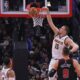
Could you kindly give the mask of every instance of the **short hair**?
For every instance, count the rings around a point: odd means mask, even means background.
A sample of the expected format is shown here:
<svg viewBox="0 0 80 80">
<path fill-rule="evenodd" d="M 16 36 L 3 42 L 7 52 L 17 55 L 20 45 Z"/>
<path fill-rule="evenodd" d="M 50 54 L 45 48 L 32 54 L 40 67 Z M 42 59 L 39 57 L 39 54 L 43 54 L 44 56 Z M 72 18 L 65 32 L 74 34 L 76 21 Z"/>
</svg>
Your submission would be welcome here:
<svg viewBox="0 0 80 80">
<path fill-rule="evenodd" d="M 62 25 L 64 26 L 67 33 L 67 35 L 70 31 L 69 32 L 69 27 L 66 25 Z"/>
<path fill-rule="evenodd" d="M 30 7 L 33 7 L 38 8 L 38 6 L 36 2 L 33 2 Z"/>
<path fill-rule="evenodd" d="M 67 56 L 68 54 L 69 56 L 70 51 L 68 47 L 64 47 L 63 50 L 63 55 Z"/>
<path fill-rule="evenodd" d="M 10 59 L 7 55 L 5 58 L 4 56 L 3 63 L 4 65 L 8 65 L 10 63 Z"/>
</svg>

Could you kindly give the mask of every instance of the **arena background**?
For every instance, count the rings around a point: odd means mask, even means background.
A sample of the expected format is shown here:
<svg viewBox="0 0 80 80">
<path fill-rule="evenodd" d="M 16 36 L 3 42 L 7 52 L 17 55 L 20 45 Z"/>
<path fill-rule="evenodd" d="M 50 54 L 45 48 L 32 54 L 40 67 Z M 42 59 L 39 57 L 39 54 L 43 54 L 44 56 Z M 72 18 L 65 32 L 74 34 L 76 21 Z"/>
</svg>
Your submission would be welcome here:
<svg viewBox="0 0 80 80">
<path fill-rule="evenodd" d="M 51 57 L 51 49 L 53 37 L 54 35 L 52 31 L 49 26 L 48 22 L 47 22 L 46 18 L 44 19 L 43 24 L 43 30 L 40 32 L 35 34 L 33 30 L 33 23 L 32 18 L 21 18 L 15 17 L 17 18 L 10 17 L 12 18 L 6 17 L 6 19 L 5 16 L 0 18 L 0 43 L 2 43 L 7 40 L 9 43 L 9 45 L 5 46 L 0 46 L 0 65 L 2 65 L 2 59 L 5 55 L 9 55 L 13 60 L 14 65 L 13 68 L 15 70 L 16 74 L 16 80 L 48 80 L 48 76 L 47 73 L 49 61 Z M 64 24 L 68 25 L 70 29 L 70 33 L 69 34 L 72 39 L 80 46 L 80 0 L 73 0 L 72 11 L 72 17 L 68 18 L 53 18 L 53 20 L 56 26 L 60 27 L 61 26 Z M 73 57 L 76 58 L 80 63 L 80 48 Z M 11 4 L 13 4 L 13 6 L 10 8 L 12 9 L 15 4 L 13 0 L 10 1 L 12 1 Z M 16 9 L 17 9 L 15 5 L 14 11 Z M 17 5 L 18 3 L 18 2 L 16 3 Z M 19 1 L 21 4 L 20 0 Z M 38 36 L 35 35 L 37 34 Z"/>
</svg>

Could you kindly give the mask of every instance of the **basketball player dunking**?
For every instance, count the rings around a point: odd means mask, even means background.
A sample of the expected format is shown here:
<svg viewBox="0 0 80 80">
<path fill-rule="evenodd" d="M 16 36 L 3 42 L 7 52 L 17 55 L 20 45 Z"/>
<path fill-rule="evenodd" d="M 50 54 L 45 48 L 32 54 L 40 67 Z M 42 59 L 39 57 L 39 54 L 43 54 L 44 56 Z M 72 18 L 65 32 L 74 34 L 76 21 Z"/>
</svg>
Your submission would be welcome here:
<svg viewBox="0 0 80 80">
<path fill-rule="evenodd" d="M 70 51 L 72 53 L 78 50 L 79 46 L 70 38 L 69 37 L 67 34 L 68 34 L 69 30 L 69 28 L 65 25 L 64 25 L 59 29 L 55 26 L 49 13 L 49 10 L 47 10 L 48 14 L 47 15 L 47 19 L 49 24 L 55 35 L 54 38 L 52 45 L 52 58 L 49 65 L 49 72 L 52 68 L 52 64 L 53 66 L 56 61 L 57 60 L 63 58 L 62 53 L 62 49 L 63 51 L 64 46 L 68 46 L 72 47 Z M 54 78 L 49 78 L 49 80 L 56 80 L 56 76 L 52 77 Z M 56 74 L 55 73 L 55 75 L 56 75 Z"/>
<path fill-rule="evenodd" d="M 53 66 L 53 68 L 49 73 L 50 78 L 51 77 L 54 76 L 54 75 L 57 70 L 58 79 L 56 80 L 79 80 L 77 77 L 77 76 L 80 77 L 80 66 L 77 60 L 74 59 L 69 57 L 69 48 L 65 47 L 63 49 L 62 56 L 63 54 L 63 58 L 57 61 L 56 62 Z"/>
</svg>

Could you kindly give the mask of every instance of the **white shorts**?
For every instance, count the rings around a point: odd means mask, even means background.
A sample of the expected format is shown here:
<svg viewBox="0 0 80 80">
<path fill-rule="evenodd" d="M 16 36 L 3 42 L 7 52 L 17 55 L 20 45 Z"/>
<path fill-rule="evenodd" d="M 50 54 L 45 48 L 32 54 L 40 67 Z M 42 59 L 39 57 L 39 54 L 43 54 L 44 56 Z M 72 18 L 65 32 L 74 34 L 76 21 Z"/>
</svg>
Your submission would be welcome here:
<svg viewBox="0 0 80 80">
<path fill-rule="evenodd" d="M 54 58 L 52 58 L 49 65 L 48 71 L 50 71 L 53 67 L 52 66 L 56 63 L 57 59 L 56 61 Z M 49 77 L 49 80 L 57 80 L 57 73 L 54 73 L 56 74 L 52 77 Z"/>
<path fill-rule="evenodd" d="M 49 64 L 48 72 L 49 71 L 53 68 L 53 66 L 56 62 L 58 60 L 56 60 L 53 58 L 52 58 Z"/>
</svg>

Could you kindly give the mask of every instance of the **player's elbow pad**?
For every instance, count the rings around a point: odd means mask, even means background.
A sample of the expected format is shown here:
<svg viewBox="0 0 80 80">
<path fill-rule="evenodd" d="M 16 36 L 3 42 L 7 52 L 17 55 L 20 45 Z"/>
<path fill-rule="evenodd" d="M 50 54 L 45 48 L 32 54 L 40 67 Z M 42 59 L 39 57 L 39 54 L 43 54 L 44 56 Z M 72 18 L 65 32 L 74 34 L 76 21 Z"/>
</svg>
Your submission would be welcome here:
<svg viewBox="0 0 80 80">
<path fill-rule="evenodd" d="M 50 72 L 49 70 L 48 76 L 49 74 L 49 77 L 53 77 L 56 72 L 55 68 L 54 70 L 53 68 Z"/>
</svg>

